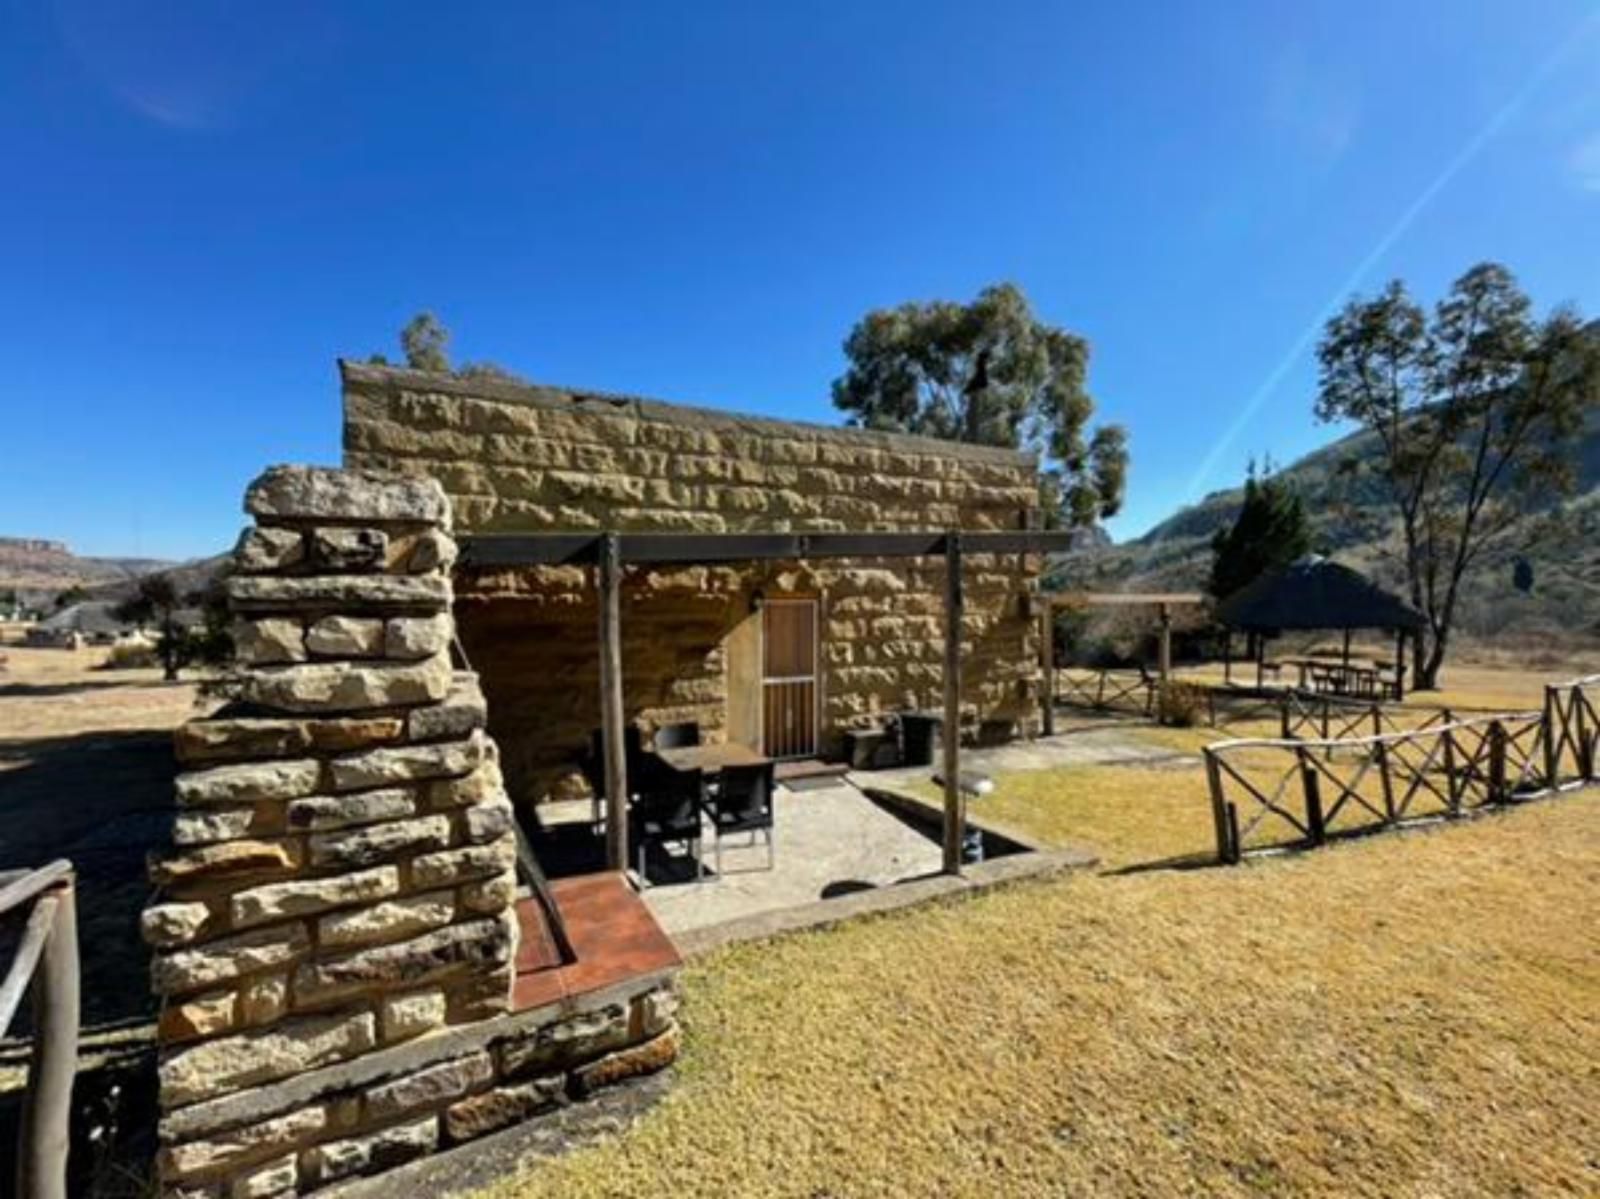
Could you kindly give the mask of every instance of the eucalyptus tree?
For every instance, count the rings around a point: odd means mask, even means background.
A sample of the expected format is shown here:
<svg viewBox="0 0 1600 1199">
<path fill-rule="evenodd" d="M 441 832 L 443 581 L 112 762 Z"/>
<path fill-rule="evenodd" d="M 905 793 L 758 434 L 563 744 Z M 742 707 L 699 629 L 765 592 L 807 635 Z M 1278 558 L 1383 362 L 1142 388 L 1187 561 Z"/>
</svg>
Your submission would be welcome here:
<svg viewBox="0 0 1600 1199">
<path fill-rule="evenodd" d="M 843 345 L 850 367 L 833 385 L 833 402 L 859 427 L 914 433 L 979 444 L 1030 449 L 1040 454 L 1042 500 L 1048 526 L 1084 527 L 1115 514 L 1122 503 L 1128 460 L 1126 432 L 1118 425 L 1104 425 L 1089 431 L 1095 407 L 1086 387 L 1089 345 L 1083 337 L 1038 320 L 1021 289 L 1004 282 L 984 289 L 970 304 L 947 301 L 912 302 L 870 312 L 853 327 Z"/>
</svg>

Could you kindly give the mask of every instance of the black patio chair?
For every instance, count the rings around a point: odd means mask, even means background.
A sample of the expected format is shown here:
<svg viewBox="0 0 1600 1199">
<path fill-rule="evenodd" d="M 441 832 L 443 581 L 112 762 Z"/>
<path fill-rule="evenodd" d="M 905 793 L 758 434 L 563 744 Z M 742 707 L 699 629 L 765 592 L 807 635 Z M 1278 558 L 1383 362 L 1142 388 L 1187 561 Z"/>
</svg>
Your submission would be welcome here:
<svg viewBox="0 0 1600 1199">
<path fill-rule="evenodd" d="M 679 771 L 666 768 L 660 770 L 649 789 L 641 792 L 630 809 L 629 832 L 637 854 L 638 870 L 641 880 L 647 880 L 647 850 L 655 845 L 686 844 L 695 861 L 697 882 L 704 879 L 704 864 L 701 852 L 702 833 L 702 810 L 705 794 L 703 774 L 700 770 Z"/>
<path fill-rule="evenodd" d="M 768 871 L 775 867 L 774 824 L 774 765 L 770 762 L 752 766 L 731 766 L 721 770 L 718 790 L 706 797 L 705 808 L 714 830 L 717 876 L 722 876 L 722 841 L 725 836 L 748 832 L 753 846 L 758 832 L 764 835 L 768 851 Z"/>
<path fill-rule="evenodd" d="M 653 780 L 653 766 L 659 762 L 645 748 L 642 730 L 632 724 L 624 726 L 624 752 L 630 792 L 637 795 L 646 783 Z M 600 822 L 605 793 L 604 736 L 601 728 L 591 730 L 589 749 L 580 769 L 591 787 L 592 799 L 592 820 L 597 826 Z"/>
<path fill-rule="evenodd" d="M 701 745 L 700 729 L 697 722 L 690 721 L 663 725 L 657 729 L 654 736 L 654 746 L 657 750 L 681 748 Z"/>
</svg>

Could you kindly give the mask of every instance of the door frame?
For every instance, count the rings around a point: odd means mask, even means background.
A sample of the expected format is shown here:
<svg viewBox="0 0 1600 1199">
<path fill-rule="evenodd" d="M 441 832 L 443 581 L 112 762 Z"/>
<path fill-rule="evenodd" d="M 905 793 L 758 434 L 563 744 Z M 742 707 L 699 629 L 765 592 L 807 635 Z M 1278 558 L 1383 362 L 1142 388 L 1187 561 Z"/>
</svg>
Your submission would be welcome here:
<svg viewBox="0 0 1600 1199">
<path fill-rule="evenodd" d="M 768 596 L 764 599 L 761 620 L 761 703 L 762 753 L 777 760 L 798 760 L 818 756 L 822 742 L 821 716 L 822 710 L 821 631 L 821 595 L 803 593 Z M 767 668 L 766 606 L 775 604 L 808 604 L 812 611 L 812 673 L 808 676 L 768 676 Z M 766 744 L 768 681 L 775 683 L 809 681 L 812 685 L 812 736 L 809 750 L 779 758 L 772 754 Z"/>
</svg>

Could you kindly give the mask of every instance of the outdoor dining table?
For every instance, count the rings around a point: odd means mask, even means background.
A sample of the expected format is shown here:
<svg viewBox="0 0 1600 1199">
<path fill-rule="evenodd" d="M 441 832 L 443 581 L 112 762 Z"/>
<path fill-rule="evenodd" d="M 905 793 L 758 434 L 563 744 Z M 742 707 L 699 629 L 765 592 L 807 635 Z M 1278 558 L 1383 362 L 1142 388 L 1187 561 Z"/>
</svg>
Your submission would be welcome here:
<svg viewBox="0 0 1600 1199">
<path fill-rule="evenodd" d="M 714 774 L 728 767 L 765 765 L 771 760 L 750 747 L 736 743 L 723 743 L 676 747 L 654 751 L 661 760 L 676 770 L 685 771 L 699 770 L 706 774 Z"/>
</svg>

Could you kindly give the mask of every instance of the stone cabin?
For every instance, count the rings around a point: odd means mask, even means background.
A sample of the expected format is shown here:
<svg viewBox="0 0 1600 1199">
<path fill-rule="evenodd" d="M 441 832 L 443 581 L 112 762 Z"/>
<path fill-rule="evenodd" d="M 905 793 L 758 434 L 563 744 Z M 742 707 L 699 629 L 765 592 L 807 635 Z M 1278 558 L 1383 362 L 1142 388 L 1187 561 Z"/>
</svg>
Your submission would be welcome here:
<svg viewBox="0 0 1600 1199">
<path fill-rule="evenodd" d="M 452 377 L 342 362 L 345 466 L 432 475 L 453 503 L 457 535 L 602 530 L 637 532 L 1005 531 L 1040 527 L 1036 461 L 1031 454 L 912 436 L 746 416 L 627 396 Z M 837 757 L 845 730 L 879 723 L 895 712 L 939 709 L 942 684 L 944 564 L 941 558 L 888 558 L 629 569 L 622 598 L 625 717 L 649 730 L 666 722 L 697 720 L 707 740 L 735 739 L 779 758 Z M 577 765 L 599 720 L 597 601 L 591 566 L 457 570 L 456 610 L 462 649 L 481 679 L 512 796 L 523 803 L 587 794 Z M 989 742 L 1036 732 L 1039 704 L 1038 555 L 968 555 L 965 572 L 963 735 Z"/>
</svg>

